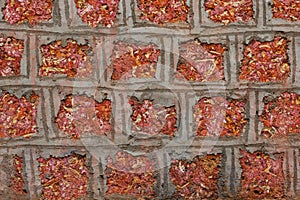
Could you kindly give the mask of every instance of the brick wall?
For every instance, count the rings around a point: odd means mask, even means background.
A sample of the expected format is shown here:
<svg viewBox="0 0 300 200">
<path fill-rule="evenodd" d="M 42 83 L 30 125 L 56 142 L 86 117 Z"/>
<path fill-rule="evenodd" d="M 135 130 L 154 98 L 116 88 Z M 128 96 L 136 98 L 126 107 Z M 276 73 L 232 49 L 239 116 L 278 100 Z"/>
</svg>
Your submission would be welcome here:
<svg viewBox="0 0 300 200">
<path fill-rule="evenodd" d="M 293 5 L 282 8 L 287 14 L 271 11 L 282 4 L 277 0 L 246 0 L 241 4 L 233 1 L 216 8 L 214 0 L 159 1 L 165 9 L 147 12 L 149 5 L 142 8 L 142 0 L 103 1 L 102 8 L 97 10 L 97 4 L 88 7 L 86 1 L 54 0 L 52 4 L 52 19 L 31 22 L 25 13 L 25 22 L 12 23 L 4 17 L 4 8 L 0 14 L 1 39 L 0 59 L 1 119 L 0 174 L 0 199 L 39 199 L 79 198 L 88 199 L 197 199 L 206 198 L 210 199 L 297 198 L 300 193 L 299 139 L 300 93 L 299 89 L 300 43 L 300 2 L 296 0 Z M 24 45 L 23 52 L 18 45 L 7 49 L 9 36 L 21 40 Z M 22 59 L 11 65 L 10 60 L 16 60 L 15 50 L 21 51 Z M 94 13 L 103 20 L 96 22 L 87 18 Z M 20 63 L 20 73 L 8 75 L 16 66 Z M 81 6 L 82 18 L 78 15 L 75 1 Z M 8 6 L 12 1 L 0 1 L 0 7 Z M 192 68 L 197 79 L 187 78 Z M 181 62 L 186 66 L 180 74 L 178 66 Z M 41 65 L 46 66 L 43 77 L 39 72 Z M 29 12 L 38 12 L 39 4 Z M 221 50 L 214 46 L 205 48 L 211 44 L 220 45 Z M 244 69 L 246 79 L 239 76 Z M 114 72 L 118 78 L 111 80 Z M 225 11 L 227 6 L 231 7 L 231 11 Z M 177 14 L 168 17 L 168 12 Z M 7 15 L 14 19 L 15 15 Z"/>
</svg>

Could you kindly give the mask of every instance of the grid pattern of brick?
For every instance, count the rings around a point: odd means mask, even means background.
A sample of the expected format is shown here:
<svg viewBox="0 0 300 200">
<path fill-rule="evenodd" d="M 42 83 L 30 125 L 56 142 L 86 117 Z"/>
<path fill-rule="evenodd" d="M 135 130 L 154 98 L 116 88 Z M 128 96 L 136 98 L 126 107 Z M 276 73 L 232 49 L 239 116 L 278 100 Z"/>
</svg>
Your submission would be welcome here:
<svg viewBox="0 0 300 200">
<path fill-rule="evenodd" d="M 299 133 L 300 99 L 300 38 L 299 1 L 265 0 L 245 0 L 241 7 L 237 0 L 225 1 L 217 6 L 214 0 L 188 0 L 184 1 L 170 0 L 105 0 L 100 2 L 92 0 L 54 0 L 45 4 L 29 0 L 16 0 L 17 4 L 12 4 L 12 0 L 0 1 L 0 96 L 0 161 L 0 196 L 23 199 L 55 198 L 61 195 L 64 199 L 81 198 L 91 199 L 150 198 L 162 199 L 183 198 L 201 199 L 208 198 L 232 199 L 237 198 L 296 198 L 300 196 L 300 138 Z M 275 188 L 271 186 L 279 182 L 283 183 Z M 65 177 L 61 183 L 57 179 L 61 176 Z M 115 174 L 122 174 L 121 178 Z M 193 192 L 196 187 L 199 191 Z"/>
</svg>

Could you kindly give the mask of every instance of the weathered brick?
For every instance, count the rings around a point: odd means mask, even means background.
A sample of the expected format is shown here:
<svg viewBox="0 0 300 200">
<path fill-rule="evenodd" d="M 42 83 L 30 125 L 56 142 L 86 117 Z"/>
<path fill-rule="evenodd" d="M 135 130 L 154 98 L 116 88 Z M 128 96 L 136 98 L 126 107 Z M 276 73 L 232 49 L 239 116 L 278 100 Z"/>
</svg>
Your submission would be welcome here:
<svg viewBox="0 0 300 200">
<path fill-rule="evenodd" d="M 118 7 L 120 0 L 111 0 L 99 1 L 79 0 L 74 0 L 77 10 L 78 14 L 84 22 L 88 24 L 89 26 L 93 28 L 99 25 L 100 24 L 107 27 L 111 27 L 114 23 L 115 20 L 117 16 Z"/>
<path fill-rule="evenodd" d="M 235 100 L 237 99 L 227 100 L 222 97 L 204 97 L 199 100 L 194 107 L 193 111 L 194 113 L 194 117 L 196 129 L 196 135 L 199 136 L 240 136 L 243 130 L 243 128 L 247 121 L 245 119 L 245 106 L 246 102 L 243 100 Z"/>
<path fill-rule="evenodd" d="M 242 170 L 241 181 L 241 186 L 240 197 L 248 199 L 255 198 L 283 198 L 285 195 L 285 176 L 283 170 L 283 154 L 275 154 L 273 158 L 268 154 L 258 151 L 251 153 L 245 150 L 241 150 L 240 153 L 244 156 L 240 158 L 240 162 Z"/>
<path fill-rule="evenodd" d="M 226 25 L 230 23 L 239 21 L 244 22 L 246 22 L 252 19 L 253 19 L 254 15 L 253 6 L 253 1 L 251 0 L 235 1 L 225 1 L 221 2 L 216 0 L 207 0 L 204 2 L 204 6 L 207 13 L 208 11 L 209 17 L 210 19 L 216 22 L 221 22 L 225 24 Z"/>
<path fill-rule="evenodd" d="M 0 165 L 1 175 L 1 183 L 0 196 L 5 196 L 8 198 L 16 198 L 17 196 L 21 199 L 25 199 L 27 197 L 28 191 L 27 185 L 24 180 L 25 180 L 24 165 L 24 160 L 22 155 L 18 155 L 14 154 L 16 155 L 1 155 L 1 161 Z"/>
<path fill-rule="evenodd" d="M 0 37 L 0 76 L 6 77 L 9 76 L 16 76 L 21 74 L 21 60 L 23 56 L 24 50 L 24 40 L 17 39 L 13 37 Z"/>
<path fill-rule="evenodd" d="M 105 174 L 107 178 L 106 184 L 108 188 L 106 192 L 107 195 L 118 194 L 125 195 L 129 197 L 140 198 L 155 198 L 155 191 L 154 189 L 156 180 L 154 175 L 155 167 L 154 162 L 147 157 L 143 156 L 134 156 L 124 151 L 121 151 L 116 154 L 114 159 L 109 156 L 107 159 L 107 163 L 105 171 Z"/>
<path fill-rule="evenodd" d="M 156 67 L 158 60 L 159 55 L 160 57 L 160 51 L 155 45 L 141 46 L 137 46 L 133 44 L 128 44 L 121 42 L 115 44 L 111 58 L 112 62 L 110 66 L 113 70 L 112 75 L 112 80 L 128 79 L 133 78 L 154 78 L 156 73 Z"/>
<path fill-rule="evenodd" d="M 202 43 L 198 40 L 194 40 L 180 45 L 180 58 L 177 64 L 177 78 L 181 79 L 185 79 L 189 81 L 197 81 L 202 82 L 217 81 L 224 80 L 223 54 L 226 48 L 221 45 L 223 44 L 212 44 Z"/>
<path fill-rule="evenodd" d="M 298 1 L 264 0 L 223 1 L 211 0 L 156 1 L 138 0 L 53 0 L 49 19 L 44 20 L 44 16 L 37 16 L 34 9 L 22 16 L 20 22 L 7 23 L 5 12 L 0 12 L 0 28 L 3 38 L 13 38 L 24 41 L 22 56 L 16 64 L 3 66 L 19 68 L 19 73 L 0 77 L 0 85 L 3 90 L 15 95 L 17 100 L 35 91 L 40 100 L 36 107 L 36 131 L 29 140 L 20 137 L 0 139 L 0 199 L 54 199 L 65 192 L 76 195 L 79 189 L 69 178 L 77 178 L 86 185 L 81 199 L 191 199 L 213 198 L 224 199 L 274 199 L 273 193 L 281 198 L 297 199 L 299 195 L 299 144 L 297 113 L 299 86 L 299 21 L 295 12 L 282 17 L 282 12 L 298 10 L 277 7 L 276 1 L 285 4 Z M 70 152 L 78 153 L 77 161 L 84 158 L 84 166 L 87 172 L 82 179 L 73 174 L 57 181 L 53 187 L 59 191 L 48 198 L 42 196 L 52 189 L 42 183 L 39 165 L 48 162 L 72 161 Z M 59 50 L 68 47 L 68 41 L 75 53 L 81 52 L 81 56 L 75 56 L 81 67 L 47 76 L 39 76 L 39 71 L 46 62 L 40 51 L 41 46 L 54 45 L 55 41 L 61 44 L 50 57 L 60 65 L 55 70 L 70 69 L 70 62 L 63 62 L 65 53 Z M 265 68 L 289 64 L 289 69 L 282 79 L 269 74 L 265 76 L 269 81 L 242 79 L 238 78 L 260 55 L 265 53 L 280 61 L 265 64 L 268 59 L 258 61 Z M 205 129 L 222 129 L 229 125 L 236 128 L 198 137 L 194 115 L 195 106 L 200 100 L 215 101 L 217 106 L 203 105 L 203 120 L 215 125 Z M 109 123 L 111 131 L 103 133 L 97 129 L 101 124 L 96 115 L 96 108 L 103 100 L 112 103 Z M 254 41 L 263 46 L 269 43 L 276 47 L 276 38 L 284 38 L 285 44 L 268 52 L 261 48 L 256 55 L 246 57 L 250 63 L 243 63 L 245 49 Z M 9 178 L 14 170 L 13 155 L 22 156 L 22 175 L 24 186 L 18 173 L 15 178 L 15 190 L 26 189 L 26 194 L 17 195 L 11 187 Z M 55 120 L 60 115 L 73 117 L 65 124 L 75 126 L 77 139 L 72 135 L 61 130 Z M 206 171 L 201 162 L 211 156 L 217 157 L 218 164 L 212 176 L 193 172 Z M 199 43 L 201 55 L 197 52 L 188 57 L 188 48 L 181 48 L 189 42 Z M 91 111 L 76 121 L 73 115 L 83 110 Z M 193 73 L 192 78 L 188 77 L 192 69 L 197 72 L 197 67 L 205 69 L 208 73 Z M 278 164 L 280 172 L 273 177 L 275 167 L 267 168 L 270 163 Z M 203 54 L 207 60 L 204 65 L 195 62 Z M 173 178 L 170 168 L 179 173 L 184 169 L 184 174 Z M 264 181 L 259 182 L 253 176 L 258 170 Z M 137 169 L 150 170 L 146 179 L 144 173 L 135 173 Z M 15 0 L 15 5 L 24 4 L 33 0 Z M 152 49 L 156 58 L 151 60 L 146 51 Z M 5 10 L 6 3 L 13 0 L 0 1 L 0 7 Z M 244 158 L 256 160 L 242 166 Z M 58 186 L 70 182 L 71 190 Z M 87 107 L 76 104 L 75 99 L 80 99 L 80 103 L 93 106 Z M 120 43 L 124 52 L 114 52 Z M 119 65 L 125 71 L 113 69 L 112 65 Z M 190 65 L 182 66 L 183 59 L 188 60 Z M 72 104 L 70 113 L 66 104 L 69 100 Z M 276 129 L 278 133 L 271 133 L 271 139 L 265 136 Z M 3 156 L 9 157 L 9 165 L 3 160 Z M 272 189 L 270 184 L 277 181 L 276 188 Z M 250 151 L 242 153 L 238 150 L 246 148 Z M 44 180 L 52 177 L 45 172 Z M 184 184 L 177 184 L 176 180 L 184 180 Z M 214 117 L 211 110 L 219 110 Z M 245 184 L 245 180 L 253 181 L 250 185 Z M 26 10 L 30 6 L 25 6 L 18 11 Z M 226 5 L 233 5 L 226 11 Z M 142 126 L 144 118 L 147 126 Z M 165 135 L 158 130 L 166 130 Z M 284 179 L 280 179 L 282 169 Z M 275 120 L 274 113 L 279 115 Z M 129 56 L 125 59 L 123 53 Z M 255 68 L 252 73 L 259 71 Z"/>
<path fill-rule="evenodd" d="M 251 82 L 282 82 L 286 81 L 289 76 L 291 72 L 289 60 L 287 52 L 288 46 L 288 42 L 286 38 L 280 37 L 276 37 L 271 41 L 262 42 L 257 40 L 253 40 L 247 45 L 245 47 L 243 54 L 244 56 L 242 62 L 241 71 L 239 76 L 240 80 L 245 80 Z"/>
<path fill-rule="evenodd" d="M 273 4 L 272 8 L 273 18 L 279 18 L 291 21 L 295 21 L 300 20 L 300 1 L 297 0 L 293 1 L 275 0 L 273 0 Z"/>
<path fill-rule="evenodd" d="M 112 106 L 111 101 L 106 99 L 101 102 L 98 102 L 92 98 L 85 95 L 80 96 L 76 95 L 68 95 L 61 102 L 60 108 L 57 115 L 55 121 L 58 125 L 58 128 L 64 131 L 68 135 L 74 139 L 78 139 L 82 134 L 91 133 L 98 135 L 106 134 L 111 132 L 112 128 L 111 124 Z"/>
<path fill-rule="evenodd" d="M 65 75 L 69 78 L 78 77 L 87 77 L 91 76 L 92 72 L 92 66 L 89 54 L 92 48 L 87 45 L 83 45 L 79 44 L 74 39 L 68 39 L 65 46 L 62 41 L 63 40 L 58 40 L 54 41 L 49 44 L 45 44 L 40 47 L 41 52 L 42 56 L 42 64 L 39 69 L 39 76 L 46 76 Z"/>
<path fill-rule="evenodd" d="M 143 20 L 147 20 L 157 24 L 171 23 L 183 21 L 183 22 L 187 22 L 188 18 L 189 8 L 187 4 L 186 0 L 181 1 L 177 0 L 165 1 L 161 1 L 141 0 L 137 0 L 138 8 L 140 9 L 141 13 L 140 18 Z"/>
<path fill-rule="evenodd" d="M 106 0 L 102 1 L 84 0 L 66 0 L 66 7 L 69 8 L 65 11 L 67 23 L 68 27 L 90 30 L 95 30 L 103 32 L 109 31 L 126 25 L 126 19 L 123 18 L 126 13 L 124 5 L 125 5 L 124 0 Z"/>
<path fill-rule="evenodd" d="M 214 199 L 218 198 L 218 183 L 217 185 L 220 170 L 220 166 L 221 154 L 215 155 L 208 155 L 200 157 L 201 156 L 194 157 L 192 161 L 182 160 L 174 160 L 171 165 L 169 173 L 170 178 L 176 188 L 176 193 L 175 191 L 174 197 L 183 197 L 186 199 L 193 199 L 200 198 L 198 199 L 209 198 Z"/>
<path fill-rule="evenodd" d="M 157 84 L 164 81 L 164 77 L 165 69 L 169 67 L 166 62 L 168 54 L 164 51 L 164 46 L 165 44 L 161 37 L 155 37 L 152 35 L 141 35 L 137 34 L 133 37 L 129 37 L 122 35 L 120 35 L 105 37 L 104 38 L 100 45 L 102 49 L 99 66 L 100 83 L 102 87 L 111 88 L 115 89 L 119 88 L 123 90 L 131 89 L 133 90 L 138 87 L 142 87 L 146 84 Z M 112 79 L 114 68 L 112 67 L 116 64 L 119 64 L 118 72 L 115 72 L 116 75 L 121 78 L 117 80 Z M 135 55 L 131 56 L 130 51 L 131 48 L 141 55 L 144 53 L 143 60 Z M 131 62 L 123 63 L 125 70 L 131 70 L 126 72 L 120 72 L 123 60 L 125 60 L 120 57 L 124 57 Z M 148 50 L 152 52 L 152 57 L 147 58 L 145 52 Z M 114 48 L 119 44 L 121 44 L 122 49 L 118 49 Z M 152 71 L 151 73 L 150 69 L 156 70 L 154 76 Z M 116 53 L 121 54 L 118 58 Z M 121 77 L 120 74 L 125 75 Z M 129 46 L 128 50 L 126 46 Z M 138 61 L 136 64 L 136 60 Z"/>
<path fill-rule="evenodd" d="M 286 136 L 290 134 L 295 134 L 300 133 L 300 123 L 299 119 L 300 113 L 300 97 L 297 93 L 291 92 L 284 92 L 279 96 L 275 97 L 269 96 L 265 96 L 263 100 L 264 104 L 264 109 L 262 113 L 259 117 L 260 121 L 265 125 L 261 131 L 261 135 L 268 138 L 278 137 L 282 137 Z"/>
<path fill-rule="evenodd" d="M 151 135 L 162 134 L 173 136 L 177 130 L 176 123 L 177 120 L 176 115 L 176 111 L 175 106 L 167 107 L 158 105 L 153 103 L 153 101 L 145 99 L 141 104 L 138 99 L 132 96 L 129 100 L 129 104 L 131 105 L 132 109 L 131 119 L 133 124 L 133 131 L 146 133 Z"/>
<path fill-rule="evenodd" d="M 6 4 L 4 8 L 2 10 L 4 16 L 4 20 L 11 24 L 18 24 L 23 23 L 26 21 L 32 26 L 33 26 L 37 23 L 41 23 L 43 20 L 47 21 L 51 19 L 52 17 L 52 13 L 53 1 L 51 0 L 41 1 L 43 0 L 28 0 L 22 1 L 6 0 Z"/>
<path fill-rule="evenodd" d="M 88 169 L 85 163 L 86 162 L 85 157 L 78 154 L 73 154 L 63 157 L 55 157 L 51 156 L 46 159 L 42 157 L 38 158 L 39 166 L 38 168 L 40 173 L 41 184 L 43 187 L 42 194 L 42 198 L 49 199 L 58 199 L 63 198 L 68 199 L 81 198 L 87 196 L 88 179 L 89 173 Z"/>
<path fill-rule="evenodd" d="M 2 91 L 0 98 L 1 102 L 0 103 L 0 110 L 2 114 L 1 118 L 0 133 L 1 133 L 0 138 L 9 138 L 22 137 L 29 138 L 38 131 L 37 124 L 37 106 L 39 102 L 39 96 L 34 93 L 32 93 L 27 99 L 25 95 L 20 98 L 14 95 L 9 93 L 6 91 Z"/>
</svg>

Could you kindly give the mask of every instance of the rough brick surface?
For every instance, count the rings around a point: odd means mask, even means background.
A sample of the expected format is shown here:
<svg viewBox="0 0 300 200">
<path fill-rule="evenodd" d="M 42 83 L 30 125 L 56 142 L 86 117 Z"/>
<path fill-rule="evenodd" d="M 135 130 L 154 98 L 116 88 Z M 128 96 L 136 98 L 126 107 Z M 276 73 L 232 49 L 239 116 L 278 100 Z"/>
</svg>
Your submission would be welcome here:
<svg viewBox="0 0 300 200">
<path fill-rule="evenodd" d="M 52 0 L 26 0 L 22 1 L 16 0 L 6 0 L 6 5 L 2 10 L 4 16 L 4 20 L 11 24 L 18 24 L 23 23 L 26 21 L 31 25 L 35 25 L 36 23 L 40 23 L 44 20 L 50 20 L 52 17 L 52 6 L 53 8 Z"/>
<path fill-rule="evenodd" d="M 246 123 L 245 116 L 245 101 L 241 100 L 236 100 L 234 99 L 229 101 L 222 97 L 215 97 L 209 98 L 205 97 L 200 99 L 194 107 L 194 115 L 196 130 L 196 135 L 199 136 L 240 136 L 242 132 L 243 128 Z"/>
<path fill-rule="evenodd" d="M 267 82 L 286 81 L 291 71 L 287 53 L 287 39 L 281 37 L 277 37 L 272 41 L 262 42 L 255 40 L 251 41 L 249 45 L 246 46 L 243 53 L 244 57 L 242 61 L 242 64 L 240 78 L 241 80 L 245 80 L 253 82 Z"/>
<path fill-rule="evenodd" d="M 22 157 L 15 155 L 13 160 L 13 164 L 14 172 L 11 178 L 11 180 L 10 184 L 11 188 L 15 193 L 20 194 L 25 194 L 27 193 L 25 188 L 25 184 L 23 176 L 23 161 Z"/>
<path fill-rule="evenodd" d="M 205 8 L 205 9 L 208 13 L 210 19 L 216 22 L 221 22 L 225 24 L 229 24 L 230 23 L 239 21 L 246 22 L 252 19 L 254 14 L 253 7 L 253 1 L 251 0 L 246 0 L 240 1 L 234 0 L 230 1 L 208 0 L 206 0 L 204 4 Z"/>
<path fill-rule="evenodd" d="M 69 95 L 61 102 L 60 109 L 56 118 L 55 121 L 58 125 L 59 129 L 63 130 L 66 134 L 71 136 L 72 138 L 77 139 L 83 134 L 90 133 L 94 133 L 98 135 L 106 134 L 110 132 L 112 128 L 111 125 L 111 118 L 112 106 L 110 100 L 104 100 L 100 103 L 96 101 L 92 98 L 85 96 L 79 96 Z"/>
<path fill-rule="evenodd" d="M 176 193 L 174 194 L 174 198 L 183 197 L 186 199 L 202 199 L 207 198 L 214 199 L 218 198 L 218 191 L 217 193 L 218 185 L 218 179 L 220 168 L 220 164 L 221 154 L 217 155 L 207 155 L 202 157 L 198 156 L 191 161 L 181 160 L 175 160 L 172 164 L 169 173 L 170 178 L 172 182 L 176 187 Z"/>
<path fill-rule="evenodd" d="M 148 20 L 154 23 L 159 24 L 170 23 L 179 22 L 181 21 L 186 22 L 188 20 L 188 16 L 189 8 L 186 3 L 186 0 L 163 0 L 161 1 L 157 0 L 151 1 L 153 0 L 137 0 L 138 6 L 138 7 L 142 13 L 139 17 L 143 20 Z"/>
<path fill-rule="evenodd" d="M 281 137 L 285 136 L 289 134 L 298 133 L 300 132 L 300 124 L 299 120 L 300 110 L 300 96 L 295 93 L 284 92 L 278 97 L 274 98 L 270 96 L 266 96 L 264 99 L 264 108 L 263 112 L 260 117 L 260 121 L 265 125 L 261 133 L 263 135 L 266 137 Z"/>
<path fill-rule="evenodd" d="M 275 18 L 279 18 L 292 21 L 300 20 L 300 1 L 297 0 L 293 1 L 275 0 L 273 0 L 273 9 L 272 7 L 273 17 Z"/>
<path fill-rule="evenodd" d="M 154 162 L 148 158 L 143 156 L 132 156 L 131 154 L 124 152 L 118 152 L 114 160 L 110 157 L 107 158 L 107 163 L 105 171 L 107 178 L 107 183 L 108 189 L 105 193 L 109 195 L 112 194 L 123 194 L 139 198 L 151 198 L 155 197 L 154 184 L 155 184 L 154 171 L 155 169 Z"/>
<path fill-rule="evenodd" d="M 42 196 L 43 199 L 62 199 L 60 198 L 69 199 L 75 199 L 85 197 L 87 194 L 88 174 L 88 170 L 85 164 L 85 157 L 75 154 L 69 155 L 70 156 L 55 158 L 57 157 L 51 157 L 46 159 L 41 157 L 38 160 L 39 164 L 39 168 L 41 183 L 43 187 Z"/>
<path fill-rule="evenodd" d="M 299 102 L 300 86 L 300 39 L 299 0 L 87 0 L 1 0 L 0 6 L 0 199 L 201 199 L 300 199 L 300 120 Z"/>
<path fill-rule="evenodd" d="M 97 26 L 100 24 L 107 27 L 111 27 L 113 25 L 116 18 L 117 13 L 118 9 L 118 5 L 120 1 L 121 0 L 108 0 L 102 1 L 82 0 L 74 0 L 75 3 L 78 10 L 78 14 L 84 22 L 88 24 L 92 28 Z"/>
<path fill-rule="evenodd" d="M 0 40 L 0 76 L 15 76 L 20 74 L 20 70 L 21 60 L 23 55 L 24 49 L 24 41 L 13 37 L 1 37 Z"/>
<path fill-rule="evenodd" d="M 132 107 L 132 113 L 131 117 L 133 126 L 133 130 L 136 132 L 143 132 L 152 135 L 162 134 L 167 135 L 173 136 L 177 130 L 176 123 L 177 119 L 176 118 L 176 111 L 175 106 L 168 107 L 155 104 L 150 100 L 144 100 L 140 104 L 138 99 L 134 97 L 129 98 L 129 103 Z"/>
<path fill-rule="evenodd" d="M 133 78 L 154 78 L 156 71 L 156 65 L 160 54 L 160 50 L 153 45 L 143 46 L 137 46 L 133 44 L 127 44 L 122 42 L 118 42 L 114 47 L 113 54 L 111 57 L 112 62 L 110 66 L 113 70 L 112 75 L 112 80 L 116 80 Z"/>
<path fill-rule="evenodd" d="M 243 156 L 240 160 L 242 171 L 242 188 L 240 194 L 242 198 L 247 198 L 251 199 L 258 198 L 283 198 L 285 194 L 285 180 L 283 170 L 283 160 L 282 156 L 277 158 L 272 158 L 267 154 L 260 152 L 249 153 L 249 152 L 242 150 L 241 152 Z"/>
<path fill-rule="evenodd" d="M 180 58 L 177 65 L 177 78 L 181 79 L 183 78 L 190 81 L 197 81 L 202 82 L 215 81 L 224 80 L 223 54 L 226 48 L 219 44 L 212 44 L 202 43 L 196 40 L 197 41 L 188 42 L 184 44 L 180 45 Z"/>
<path fill-rule="evenodd" d="M 76 40 L 69 39 L 67 41 L 67 45 L 63 45 L 61 40 L 51 42 L 50 44 L 41 46 L 42 61 L 42 65 L 39 69 L 39 76 L 48 76 L 59 75 L 59 74 L 63 75 L 67 75 L 68 78 L 79 77 L 87 77 L 91 75 L 92 71 L 92 66 L 89 55 L 87 55 L 90 48 L 88 45 L 78 45 Z"/>
<path fill-rule="evenodd" d="M 39 97 L 33 93 L 28 99 L 23 95 L 20 99 L 14 95 L 12 95 L 6 91 L 2 91 L 0 98 L 0 106 L 1 104 L 0 110 L 2 114 L 1 116 L 0 135 L 1 138 L 5 138 L 26 137 L 30 137 L 37 132 L 37 124 L 36 120 L 37 110 L 37 105 L 39 102 Z"/>
</svg>

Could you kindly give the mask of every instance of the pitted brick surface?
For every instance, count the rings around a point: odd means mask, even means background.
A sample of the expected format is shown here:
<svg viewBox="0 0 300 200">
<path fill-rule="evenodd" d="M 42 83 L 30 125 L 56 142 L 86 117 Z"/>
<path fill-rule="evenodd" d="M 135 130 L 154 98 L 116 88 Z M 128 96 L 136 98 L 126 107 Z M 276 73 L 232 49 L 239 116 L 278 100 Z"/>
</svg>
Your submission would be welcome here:
<svg viewBox="0 0 300 200">
<path fill-rule="evenodd" d="M 230 199 L 273 198 L 296 199 L 300 197 L 300 155 L 299 116 L 300 38 L 299 5 L 298 0 L 242 0 L 171 0 L 167 1 L 129 0 L 55 0 L 51 1 L 8 0 L 0 2 L 0 179 L 0 199 L 75 199 L 202 199 L 209 198 Z"/>
</svg>

